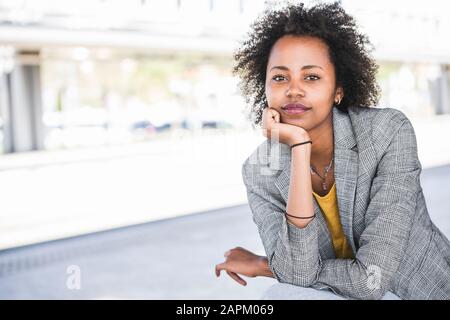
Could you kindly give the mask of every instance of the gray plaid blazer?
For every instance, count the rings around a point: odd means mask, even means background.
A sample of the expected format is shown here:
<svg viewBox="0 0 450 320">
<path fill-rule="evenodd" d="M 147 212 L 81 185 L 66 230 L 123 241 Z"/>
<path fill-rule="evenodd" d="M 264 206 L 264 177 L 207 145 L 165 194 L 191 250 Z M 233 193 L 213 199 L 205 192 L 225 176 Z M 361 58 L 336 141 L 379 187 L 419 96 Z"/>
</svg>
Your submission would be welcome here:
<svg viewBox="0 0 450 320">
<path fill-rule="evenodd" d="M 299 228 L 287 221 L 284 214 L 288 198 L 291 154 L 287 145 L 266 138 L 246 160 L 242 167 L 242 174 L 253 219 L 258 229 L 272 272 L 279 282 L 319 289 L 326 289 L 350 299 L 380 299 L 389 290 L 403 299 L 450 299 L 450 242 L 430 220 L 420 182 L 421 165 L 417 153 L 417 146 L 414 130 L 409 120 L 401 111 L 390 108 L 350 108 L 345 112 L 333 108 L 335 180 L 340 218 L 344 233 L 353 250 L 356 259 L 337 259 L 334 253 L 330 234 L 320 208 L 312 194 L 316 217 L 304 228 Z"/>
</svg>

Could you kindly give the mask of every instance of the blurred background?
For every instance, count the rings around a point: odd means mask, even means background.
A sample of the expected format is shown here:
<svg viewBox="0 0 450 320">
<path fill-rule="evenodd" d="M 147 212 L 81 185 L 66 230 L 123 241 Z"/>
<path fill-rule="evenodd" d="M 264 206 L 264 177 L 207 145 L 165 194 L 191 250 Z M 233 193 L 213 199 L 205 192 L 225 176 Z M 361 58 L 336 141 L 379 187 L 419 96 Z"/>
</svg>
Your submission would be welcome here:
<svg viewBox="0 0 450 320">
<path fill-rule="evenodd" d="M 215 279 L 213 266 L 223 260 L 223 252 L 236 245 L 264 254 L 256 228 L 253 224 L 241 175 L 241 164 L 264 139 L 246 119 L 244 99 L 240 96 L 237 79 L 231 74 L 233 52 L 244 38 L 251 22 L 268 6 L 275 6 L 286 2 L 257 0 L 0 0 L 0 299 L 25 298 L 153 298 L 158 299 L 235 298 L 258 298 L 263 289 L 274 283 L 274 279 L 251 279 L 247 287 L 241 287 L 225 276 Z M 446 17 L 448 3 L 442 1 L 380 0 L 376 2 L 342 0 L 343 7 L 354 16 L 375 47 L 374 55 L 380 66 L 378 80 L 383 92 L 379 107 L 391 107 L 403 111 L 411 120 L 416 131 L 420 159 L 424 169 L 422 183 L 432 219 L 449 237 L 450 218 L 445 200 L 449 197 L 450 159 L 450 41 L 450 20 Z M 71 274 L 69 266 L 78 266 L 81 273 L 81 289 L 70 289 L 66 281 Z M 325 1 L 302 1 L 309 5 Z"/>
</svg>

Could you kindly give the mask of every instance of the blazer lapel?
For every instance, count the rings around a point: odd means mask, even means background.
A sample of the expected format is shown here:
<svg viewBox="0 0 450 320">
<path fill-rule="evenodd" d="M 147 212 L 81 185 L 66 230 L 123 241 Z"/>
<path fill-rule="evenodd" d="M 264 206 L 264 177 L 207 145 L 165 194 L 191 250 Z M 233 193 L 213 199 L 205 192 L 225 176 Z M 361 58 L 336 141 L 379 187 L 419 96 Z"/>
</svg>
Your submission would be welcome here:
<svg viewBox="0 0 450 320">
<path fill-rule="evenodd" d="M 353 213 L 358 171 L 358 155 L 357 146 L 349 115 L 345 112 L 341 111 L 334 107 L 333 112 L 334 152 L 334 172 L 337 194 L 338 205 L 342 227 L 345 234 L 352 248 L 354 254 L 356 254 L 356 249 L 353 237 Z M 277 178 L 275 184 L 284 200 L 287 204 L 290 180 L 291 153 L 288 146 L 282 145 L 279 149 L 281 162 L 284 166 L 281 172 Z M 314 196 L 312 195 L 314 211 L 319 222 L 319 226 L 321 235 L 319 246 L 323 258 L 330 257 L 334 257 L 334 252 L 330 252 L 328 248 L 332 248 L 332 243 L 328 228 L 325 220 Z"/>
<path fill-rule="evenodd" d="M 333 112 L 334 146 L 334 161 L 335 165 L 334 172 L 340 218 L 343 230 L 352 248 L 354 254 L 356 255 L 356 249 L 353 236 L 353 216 L 354 204 L 358 171 L 358 151 L 351 121 L 348 113 L 339 110 L 334 107 Z"/>
</svg>

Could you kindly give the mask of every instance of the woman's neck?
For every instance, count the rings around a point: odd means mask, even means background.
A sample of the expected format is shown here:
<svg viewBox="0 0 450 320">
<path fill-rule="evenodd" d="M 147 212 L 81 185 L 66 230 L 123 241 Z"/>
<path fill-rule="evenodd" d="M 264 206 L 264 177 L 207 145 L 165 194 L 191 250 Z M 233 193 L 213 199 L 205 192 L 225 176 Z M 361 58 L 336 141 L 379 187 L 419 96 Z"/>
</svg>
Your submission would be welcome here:
<svg viewBox="0 0 450 320">
<path fill-rule="evenodd" d="M 333 132 L 332 117 L 331 120 L 326 121 L 321 125 L 308 132 L 309 136 L 313 143 L 311 150 L 311 156 L 310 160 L 312 165 L 316 167 L 322 168 L 330 163 L 332 157 L 334 153 L 334 134 Z"/>
</svg>

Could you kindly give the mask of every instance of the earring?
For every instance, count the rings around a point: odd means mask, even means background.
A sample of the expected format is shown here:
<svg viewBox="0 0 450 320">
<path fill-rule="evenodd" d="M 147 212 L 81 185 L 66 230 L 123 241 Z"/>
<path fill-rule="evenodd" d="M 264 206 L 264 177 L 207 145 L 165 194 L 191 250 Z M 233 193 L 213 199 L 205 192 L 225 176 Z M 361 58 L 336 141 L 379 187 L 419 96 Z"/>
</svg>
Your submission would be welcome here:
<svg viewBox="0 0 450 320">
<path fill-rule="evenodd" d="M 336 101 L 335 99 L 335 102 L 338 106 L 340 104 L 341 100 L 342 99 Z"/>
</svg>

